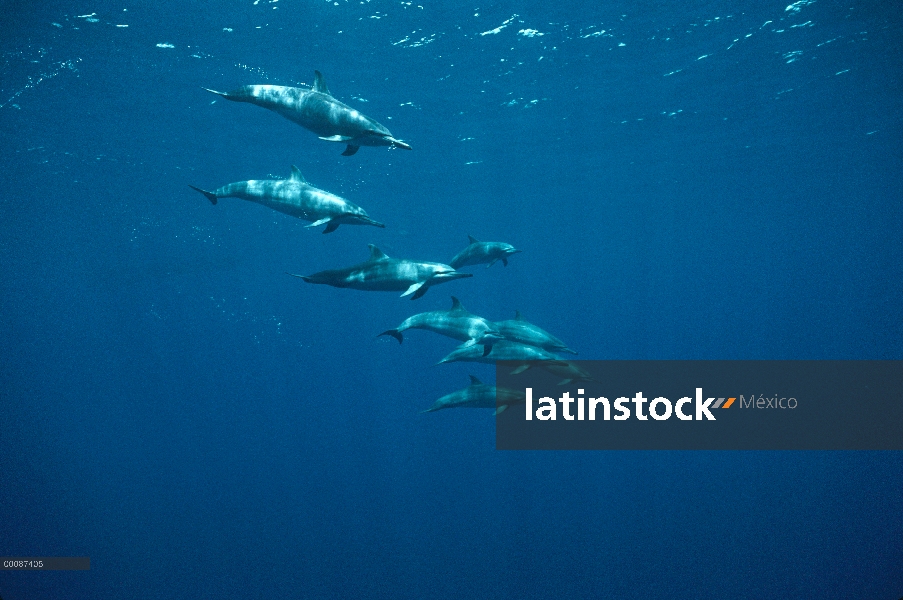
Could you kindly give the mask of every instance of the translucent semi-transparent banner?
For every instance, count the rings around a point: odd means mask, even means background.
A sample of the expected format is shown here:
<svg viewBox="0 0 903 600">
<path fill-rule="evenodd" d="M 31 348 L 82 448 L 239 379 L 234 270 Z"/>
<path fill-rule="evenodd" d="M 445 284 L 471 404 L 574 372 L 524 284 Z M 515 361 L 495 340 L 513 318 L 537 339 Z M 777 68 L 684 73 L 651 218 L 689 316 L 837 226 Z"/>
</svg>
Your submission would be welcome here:
<svg viewBox="0 0 903 600">
<path fill-rule="evenodd" d="M 671 450 L 903 450 L 903 361 L 557 361 L 497 362 L 497 395 L 505 401 L 496 414 L 497 449 L 512 450 L 610 449 Z"/>
</svg>

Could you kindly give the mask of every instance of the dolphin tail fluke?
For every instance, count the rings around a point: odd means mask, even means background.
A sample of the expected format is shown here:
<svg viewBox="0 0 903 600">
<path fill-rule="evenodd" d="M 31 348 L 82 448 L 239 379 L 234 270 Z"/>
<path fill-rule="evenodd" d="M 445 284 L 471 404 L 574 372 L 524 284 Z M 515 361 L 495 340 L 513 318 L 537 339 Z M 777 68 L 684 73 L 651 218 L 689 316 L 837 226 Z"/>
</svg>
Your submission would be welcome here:
<svg viewBox="0 0 903 600">
<path fill-rule="evenodd" d="M 311 277 L 307 276 L 304 276 L 287 272 L 286 274 L 287 274 L 294 277 L 300 278 L 306 282 L 311 283 L 312 281 Z"/>
<path fill-rule="evenodd" d="M 399 344 L 403 343 L 403 335 L 399 330 L 395 329 L 390 329 L 378 335 L 377 337 L 388 335 L 393 337 L 398 340 Z"/>
<path fill-rule="evenodd" d="M 340 154 L 343 156 L 351 156 L 355 154 L 359 149 L 359 146 L 348 144 L 346 148 L 347 149 Z"/>
<path fill-rule="evenodd" d="M 201 193 L 210 200 L 213 205 L 216 205 L 218 199 L 216 194 L 191 185 L 189 183 L 189 187 Z"/>
</svg>

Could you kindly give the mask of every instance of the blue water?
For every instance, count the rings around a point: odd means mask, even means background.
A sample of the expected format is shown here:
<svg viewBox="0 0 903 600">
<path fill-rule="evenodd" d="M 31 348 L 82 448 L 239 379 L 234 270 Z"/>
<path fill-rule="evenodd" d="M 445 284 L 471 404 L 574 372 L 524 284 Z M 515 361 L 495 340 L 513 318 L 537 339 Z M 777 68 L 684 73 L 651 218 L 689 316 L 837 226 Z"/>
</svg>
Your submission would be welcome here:
<svg viewBox="0 0 903 600">
<path fill-rule="evenodd" d="M 406 334 L 404 344 L 376 335 L 416 312 L 448 308 L 453 294 L 471 311 L 493 320 L 511 319 L 516 309 L 591 359 L 903 359 L 903 15 L 891 2 L 834 1 L 629 3 L 302 1 L 120 3 L 64 1 L 4 4 L 0 35 L 0 550 L 3 556 L 91 556 L 90 572 L 0 572 L 3 600 L 42 598 L 899 598 L 903 593 L 903 455 L 889 452 L 496 452 L 491 411 L 460 409 L 420 415 L 436 398 L 467 385 L 469 373 L 491 382 L 491 365 L 433 365 L 456 344 L 426 331 Z M 272 112 L 215 98 L 200 87 L 229 90 L 250 83 L 308 85 L 320 69 L 335 96 L 384 124 L 414 151 L 363 148 L 353 157 Z M 512 243 L 524 252 L 466 279 L 433 287 L 422 300 L 306 284 L 284 272 L 308 274 L 365 260 L 371 242 L 393 257 L 447 261 L 467 244 L 467 235 Z M 211 189 L 233 181 L 287 177 L 294 163 L 311 183 L 361 205 L 387 228 L 345 227 L 327 236 L 294 218 L 233 198 L 213 206 L 187 184 Z"/>
</svg>

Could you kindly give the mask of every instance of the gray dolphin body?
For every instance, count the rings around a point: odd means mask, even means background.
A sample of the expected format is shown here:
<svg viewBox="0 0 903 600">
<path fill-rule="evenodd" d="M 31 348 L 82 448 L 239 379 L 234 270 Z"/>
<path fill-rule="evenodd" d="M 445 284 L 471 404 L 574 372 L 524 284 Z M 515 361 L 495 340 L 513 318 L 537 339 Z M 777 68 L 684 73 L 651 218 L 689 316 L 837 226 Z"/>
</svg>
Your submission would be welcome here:
<svg viewBox="0 0 903 600">
<path fill-rule="evenodd" d="M 390 335 L 402 343 L 403 339 L 402 332 L 411 329 L 422 329 L 450 337 L 454 339 L 464 341 L 466 346 L 473 345 L 483 345 L 485 355 L 490 352 L 492 344 L 505 338 L 485 319 L 468 312 L 456 297 L 452 297 L 452 307 L 447 311 L 434 311 L 422 313 L 409 317 L 396 328 L 385 331 L 379 335 Z"/>
<path fill-rule="evenodd" d="M 323 224 L 327 225 L 322 233 L 330 233 L 343 224 L 350 225 L 372 225 L 383 229 L 385 225 L 370 218 L 362 208 L 338 196 L 312 186 L 306 181 L 297 167 L 293 165 L 291 177 L 285 180 L 253 180 L 231 183 L 212 192 L 192 186 L 188 186 L 205 195 L 215 206 L 219 198 L 234 197 L 258 203 L 288 215 L 312 222 L 308 227 L 315 227 Z"/>
<path fill-rule="evenodd" d="M 538 363 L 538 366 L 554 375 L 562 378 L 558 385 L 564 385 L 576 381 L 596 381 L 591 375 L 571 361 L 556 361 L 547 363 Z"/>
<path fill-rule="evenodd" d="M 386 127 L 332 97 L 321 73 L 315 70 L 315 81 L 311 89 L 270 85 L 247 85 L 230 92 L 221 92 L 205 88 L 206 90 L 232 101 L 251 103 L 273 111 L 313 132 L 323 140 L 347 144 L 347 148 L 341 155 L 348 156 L 355 154 L 360 146 L 385 146 L 412 149 L 409 145 L 394 138 Z"/>
<path fill-rule="evenodd" d="M 520 313 L 516 310 L 515 319 L 493 323 L 496 329 L 501 332 L 504 337 L 509 340 L 538 347 L 551 352 L 563 352 L 577 354 L 577 352 L 567 347 L 565 343 L 537 326 L 524 320 Z"/>
<path fill-rule="evenodd" d="M 471 236 L 468 236 L 470 243 L 467 247 L 455 256 L 449 264 L 457 269 L 464 266 L 488 263 L 486 268 L 489 268 L 499 260 L 501 260 L 504 266 L 508 265 L 508 256 L 521 252 L 509 244 L 500 242 L 480 242 Z"/>
<path fill-rule="evenodd" d="M 288 274 L 300 278 L 309 283 L 330 285 L 334 287 L 355 289 L 369 291 L 404 291 L 402 297 L 412 294 L 413 301 L 420 298 L 427 292 L 430 286 L 460 278 L 472 277 L 472 274 L 458 272 L 449 266 L 441 263 L 415 261 L 389 258 L 376 245 L 369 245 L 371 256 L 366 262 L 340 269 L 322 271 L 309 276 Z"/>
<path fill-rule="evenodd" d="M 493 364 L 497 361 L 559 361 L 558 357 L 540 348 L 511 341 L 505 340 L 494 343 L 488 356 L 482 353 L 480 346 L 461 346 L 450 353 L 437 364 L 452 362 L 477 362 Z"/>
<path fill-rule="evenodd" d="M 466 388 L 446 395 L 435 401 L 432 407 L 422 412 L 433 412 L 441 409 L 462 407 L 471 408 L 496 408 L 495 414 L 501 413 L 511 405 L 525 402 L 525 393 L 509 389 L 486 385 L 476 377 L 471 375 L 471 384 Z"/>
</svg>

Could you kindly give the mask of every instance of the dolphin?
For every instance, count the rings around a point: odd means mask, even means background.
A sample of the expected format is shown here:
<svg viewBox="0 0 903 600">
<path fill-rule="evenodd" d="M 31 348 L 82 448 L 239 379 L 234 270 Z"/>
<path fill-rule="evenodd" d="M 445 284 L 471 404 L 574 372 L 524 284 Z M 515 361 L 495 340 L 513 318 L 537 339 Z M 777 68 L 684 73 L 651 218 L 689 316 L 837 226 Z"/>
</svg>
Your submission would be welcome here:
<svg viewBox="0 0 903 600">
<path fill-rule="evenodd" d="M 255 202 L 289 215 L 312 222 L 308 227 L 315 227 L 326 224 L 323 234 L 330 233 L 343 224 L 352 225 L 371 225 L 384 228 L 384 224 L 371 219 L 362 208 L 340 197 L 312 186 L 306 181 L 297 166 L 292 165 L 292 174 L 287 180 L 252 180 L 233 183 L 223 186 L 212 192 L 188 185 L 193 189 L 203 194 L 215 205 L 219 198 L 235 197 Z"/>
<path fill-rule="evenodd" d="M 539 363 L 536 365 L 556 376 L 564 378 L 557 385 L 564 385 L 576 381 L 598 381 L 580 367 L 571 361 L 555 361 L 555 363 Z"/>
<path fill-rule="evenodd" d="M 462 407 L 471 408 L 496 408 L 495 415 L 504 411 L 511 405 L 525 402 L 525 393 L 507 388 L 499 388 L 487 385 L 474 376 L 470 374 L 471 384 L 467 388 L 448 394 L 435 401 L 432 407 L 422 412 L 426 413 L 448 408 Z"/>
<path fill-rule="evenodd" d="M 516 249 L 510 244 L 499 242 L 480 242 L 472 236 L 468 236 L 470 243 L 467 247 L 455 256 L 449 264 L 456 269 L 464 266 L 488 263 L 486 268 L 489 268 L 499 260 L 501 260 L 504 266 L 508 265 L 507 257 L 522 251 Z"/>
<path fill-rule="evenodd" d="M 347 144 L 343 157 L 355 154 L 361 146 L 386 146 L 411 150 L 409 145 L 394 138 L 386 127 L 337 100 L 331 95 L 320 71 L 315 71 L 315 81 L 311 88 L 303 88 L 268 85 L 247 85 L 230 92 L 221 92 L 207 88 L 203 89 L 232 101 L 251 103 L 273 111 L 313 132 L 323 140 Z"/>
<path fill-rule="evenodd" d="M 491 350 L 488 354 L 484 354 L 478 346 L 472 345 L 464 345 L 460 346 L 443 358 L 438 364 L 463 361 L 468 362 L 477 362 L 493 364 L 497 361 L 559 361 L 558 357 L 537 347 L 506 340 L 502 340 L 492 345 Z"/>
<path fill-rule="evenodd" d="M 369 245 L 371 253 L 367 261 L 353 266 L 339 269 L 322 271 L 309 276 L 305 276 L 288 273 L 309 283 L 330 285 L 334 287 L 356 289 L 370 291 L 404 291 L 401 298 L 412 294 L 412 301 L 422 297 L 428 290 L 430 286 L 460 278 L 473 277 L 471 273 L 461 273 L 442 263 L 424 262 L 389 258 L 377 246 Z"/>
<path fill-rule="evenodd" d="M 536 346 L 550 352 L 564 352 L 577 355 L 577 352 L 567 347 L 565 343 L 537 326 L 524 320 L 520 313 L 516 311 L 514 320 L 501 321 L 493 323 L 494 327 L 508 340 Z"/>
<path fill-rule="evenodd" d="M 514 369 L 511 373 L 513 375 L 521 373 L 535 366 L 541 368 L 554 375 L 562 378 L 558 385 L 564 385 L 576 381 L 598 381 L 580 367 L 571 361 L 555 360 L 557 361 L 544 361 L 533 363 L 526 363 L 521 365 Z"/>
<path fill-rule="evenodd" d="M 491 323 L 483 318 L 468 312 L 462 305 L 458 298 L 452 296 L 452 308 L 447 311 L 434 311 L 417 314 L 408 318 L 396 328 L 385 331 L 378 336 L 390 335 L 402 343 L 403 339 L 402 332 L 411 329 L 422 329 L 435 332 L 465 342 L 464 346 L 477 345 L 482 345 L 484 349 L 483 354 L 489 354 L 491 347 L 496 341 L 504 339 L 502 335 L 492 327 Z"/>
</svg>

